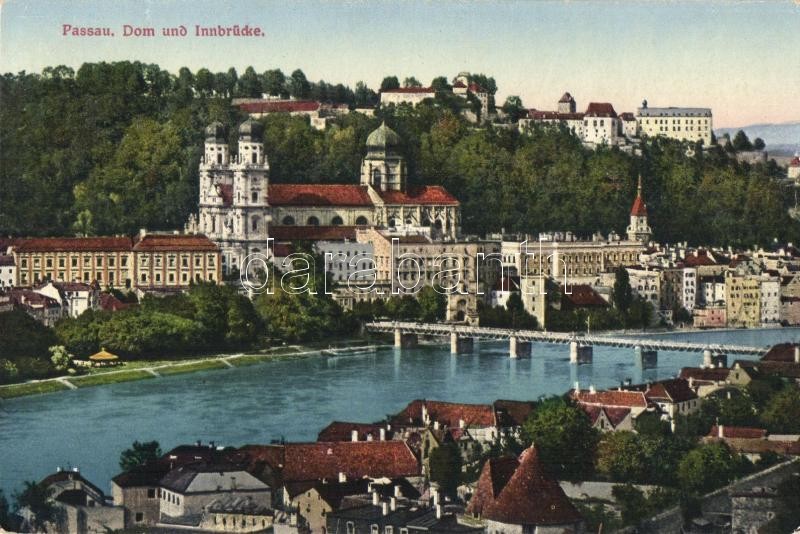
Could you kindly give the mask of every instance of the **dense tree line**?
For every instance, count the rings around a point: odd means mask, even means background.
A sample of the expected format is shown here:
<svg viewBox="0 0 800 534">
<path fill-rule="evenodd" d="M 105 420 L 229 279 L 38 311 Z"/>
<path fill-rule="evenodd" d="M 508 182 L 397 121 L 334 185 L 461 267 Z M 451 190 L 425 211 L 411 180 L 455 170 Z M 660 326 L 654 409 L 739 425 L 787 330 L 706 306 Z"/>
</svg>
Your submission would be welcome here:
<svg viewBox="0 0 800 534">
<path fill-rule="evenodd" d="M 744 245 L 799 238 L 798 224 L 785 213 L 789 200 L 779 184 L 780 170 L 773 164 L 740 164 L 718 147 L 690 152 L 683 143 L 659 138 L 642 143 L 642 156 L 631 156 L 615 148 L 585 149 L 577 138 L 564 128 L 535 128 L 523 136 L 513 128 L 473 128 L 460 113 L 472 105 L 444 90 L 418 107 L 390 106 L 371 118 L 355 113 L 338 119 L 325 131 L 315 131 L 306 118 L 277 115 L 263 120 L 273 182 L 356 183 L 367 134 L 384 120 L 402 136 L 411 184 L 442 184 L 462 201 L 463 229 L 474 234 L 501 229 L 530 232 L 568 229 L 582 235 L 625 229 L 638 173 L 644 177 L 644 188 L 657 241 Z M 66 67 L 47 68 L 40 74 L 7 74 L 0 78 L 0 146 L 4 155 L 0 173 L 0 234 L 49 235 L 132 233 L 139 228 L 180 229 L 191 211 L 196 210 L 197 174 L 205 124 L 217 119 L 228 125 L 231 143 L 236 141 L 235 125 L 245 117 L 230 105 L 231 98 L 269 94 L 336 101 L 354 106 L 375 104 L 375 93 L 359 83 L 353 91 L 336 84 L 310 82 L 299 69 L 287 76 L 275 69 L 260 73 L 249 67 L 241 76 L 233 69 L 218 73 L 183 68 L 175 75 L 149 63 L 86 63 L 76 72 Z M 471 78 L 494 92 L 493 78 L 474 74 Z M 519 114 L 521 102 L 512 98 L 505 107 L 508 113 Z M 437 77 L 432 84 L 442 89 L 449 87 L 445 77 Z M 404 81 L 408 86 L 420 83 L 411 76 Z M 382 85 L 400 85 L 395 76 Z"/>
</svg>

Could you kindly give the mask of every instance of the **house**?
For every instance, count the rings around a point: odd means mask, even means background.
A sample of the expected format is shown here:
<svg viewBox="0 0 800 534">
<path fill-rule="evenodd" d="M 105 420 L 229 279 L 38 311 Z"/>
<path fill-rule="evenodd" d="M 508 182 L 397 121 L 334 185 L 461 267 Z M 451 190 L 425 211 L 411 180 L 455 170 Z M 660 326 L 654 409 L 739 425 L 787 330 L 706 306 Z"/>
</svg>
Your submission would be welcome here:
<svg viewBox="0 0 800 534">
<path fill-rule="evenodd" d="M 226 502 L 231 505 L 230 499 L 243 499 L 261 510 L 271 509 L 271 488 L 263 482 L 241 468 L 226 462 L 215 460 L 187 464 L 171 469 L 159 482 L 160 517 L 168 516 L 172 518 L 197 516 L 202 514 L 212 502 L 219 504 Z"/>
<path fill-rule="evenodd" d="M 318 435 L 317 441 L 322 442 L 349 441 L 371 441 L 375 440 L 382 441 L 393 438 L 394 432 L 384 424 L 372 423 L 358 423 L 335 421 L 324 428 Z"/>
<path fill-rule="evenodd" d="M 4 250 L 0 250 L 0 290 L 10 288 L 15 286 L 17 277 L 16 272 L 17 270 L 13 255 L 6 255 Z"/>
<path fill-rule="evenodd" d="M 704 442 L 714 442 L 721 441 L 725 443 L 733 450 L 747 457 L 752 461 L 757 461 L 764 453 L 776 454 L 782 456 L 800 456 L 800 436 L 794 435 L 768 435 L 766 430 L 758 428 L 721 425 L 714 425 L 709 432 L 703 439 Z"/>
<path fill-rule="evenodd" d="M 619 135 L 620 129 L 620 125 L 618 116 L 614 109 L 612 104 L 591 102 L 584 114 L 584 131 L 583 142 L 593 144 L 602 144 L 615 145 L 625 140 Z"/>
<path fill-rule="evenodd" d="M 695 392 L 689 386 L 689 381 L 681 378 L 674 378 L 641 385 L 625 386 L 624 389 L 631 391 L 643 391 L 648 402 L 657 405 L 665 415 L 674 421 L 677 415 L 686 415 L 698 410 L 701 402 Z"/>
<path fill-rule="evenodd" d="M 591 388 L 587 390 L 572 389 L 568 394 L 588 415 L 593 426 L 601 431 L 634 430 L 634 423 L 636 418 L 648 409 L 650 404 L 643 392 L 637 391 L 612 390 L 600 391 Z"/>
<path fill-rule="evenodd" d="M 397 105 L 404 104 L 408 104 L 415 106 L 419 104 L 426 99 L 435 98 L 435 90 L 431 87 L 405 87 L 401 88 L 380 90 L 380 102 L 383 107 L 391 104 Z"/>
<path fill-rule="evenodd" d="M 467 428 L 447 428 L 439 427 L 437 428 L 425 428 L 419 432 L 420 438 L 419 452 L 422 464 L 423 472 L 426 476 L 430 476 L 430 459 L 433 452 L 436 448 L 445 444 L 453 444 L 458 449 L 464 465 L 468 465 L 481 455 L 483 448 L 483 444 L 474 438 Z"/>
<path fill-rule="evenodd" d="M 223 532 L 228 532 L 232 531 L 240 533 L 261 532 L 267 532 L 273 526 L 273 510 L 250 497 L 241 497 L 229 495 L 214 500 L 205 506 L 197 527 L 200 531 Z"/>
<path fill-rule="evenodd" d="M 51 298 L 57 301 L 61 307 L 63 315 L 74 318 L 79 316 L 87 310 L 95 310 L 99 308 L 99 287 L 96 283 L 92 284 L 88 284 L 80 282 L 54 282 L 50 281 L 45 284 L 35 288 L 34 291 Z"/>
<path fill-rule="evenodd" d="M 486 531 L 495 534 L 507 534 L 558 532 L 584 532 L 583 518 L 567 497 L 557 481 L 548 477 L 544 472 L 535 446 L 531 446 L 522 453 L 519 458 L 496 458 L 488 460 L 484 465 L 477 483 L 476 490 L 466 509 L 466 513 L 485 522 Z"/>
<path fill-rule="evenodd" d="M 732 369 L 721 367 L 711 367 L 709 368 L 685 367 L 681 369 L 678 377 L 687 381 L 691 389 L 696 392 L 699 397 L 704 397 L 729 385 L 728 378 Z"/>
<path fill-rule="evenodd" d="M 417 399 L 409 403 L 401 412 L 389 418 L 392 428 L 422 430 L 429 428 L 436 430 L 452 428 L 459 429 L 468 429 L 472 437 L 480 442 L 488 444 L 494 441 L 498 436 L 499 430 L 495 411 L 492 405 L 457 403 Z"/>
<path fill-rule="evenodd" d="M 387 441 L 352 441 L 297 443 L 289 443 L 278 445 L 247 445 L 237 450 L 245 457 L 247 471 L 266 483 L 275 490 L 275 502 L 287 506 L 296 496 L 312 487 L 319 481 L 354 480 L 366 477 L 375 478 L 407 478 L 413 481 L 418 480 L 421 474 L 419 462 L 407 444 L 403 440 Z"/>
<path fill-rule="evenodd" d="M 27 288 L 12 288 L 9 293 L 11 300 L 16 308 L 23 310 L 35 319 L 46 326 L 52 327 L 63 315 L 63 310 L 60 304 L 54 299 L 48 296 L 36 292 Z"/>
<path fill-rule="evenodd" d="M 517 436 L 521 428 L 532 414 L 536 408 L 536 403 L 531 401 L 524 401 L 506 400 L 498 399 L 493 404 L 496 420 L 502 434 L 505 435 Z"/>
<path fill-rule="evenodd" d="M 59 468 L 56 472 L 44 478 L 40 483 L 43 487 L 47 488 L 49 498 L 54 506 L 63 512 L 57 524 L 53 525 L 54 531 L 81 534 L 104 533 L 110 530 L 118 530 L 124 528 L 124 511 L 122 507 L 107 504 L 106 497 L 100 489 L 82 476 L 77 467 L 67 471 Z M 30 509 L 20 514 L 24 517 L 30 517 Z"/>
</svg>

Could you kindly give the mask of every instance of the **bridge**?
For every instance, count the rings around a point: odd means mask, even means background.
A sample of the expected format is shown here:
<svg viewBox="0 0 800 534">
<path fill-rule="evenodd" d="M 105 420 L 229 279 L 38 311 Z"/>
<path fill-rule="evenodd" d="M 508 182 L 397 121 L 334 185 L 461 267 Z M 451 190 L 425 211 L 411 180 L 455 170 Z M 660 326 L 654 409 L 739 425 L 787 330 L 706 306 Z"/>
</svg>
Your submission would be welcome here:
<svg viewBox="0 0 800 534">
<path fill-rule="evenodd" d="M 761 347 L 726 344 L 700 343 L 648 338 L 619 337 L 593 334 L 555 332 L 474 326 L 459 324 L 445 324 L 387 321 L 369 322 L 365 326 L 368 331 L 393 333 L 395 348 L 415 346 L 419 336 L 437 336 L 450 337 L 451 353 L 456 354 L 471 351 L 473 339 L 502 340 L 509 340 L 509 355 L 513 358 L 530 354 L 532 343 L 568 344 L 570 348 L 570 362 L 575 363 L 591 363 L 593 354 L 593 346 L 607 346 L 633 348 L 646 366 L 655 366 L 658 350 L 703 353 L 705 366 L 714 366 L 727 363 L 727 354 L 756 355 L 766 353 L 769 347 Z"/>
</svg>

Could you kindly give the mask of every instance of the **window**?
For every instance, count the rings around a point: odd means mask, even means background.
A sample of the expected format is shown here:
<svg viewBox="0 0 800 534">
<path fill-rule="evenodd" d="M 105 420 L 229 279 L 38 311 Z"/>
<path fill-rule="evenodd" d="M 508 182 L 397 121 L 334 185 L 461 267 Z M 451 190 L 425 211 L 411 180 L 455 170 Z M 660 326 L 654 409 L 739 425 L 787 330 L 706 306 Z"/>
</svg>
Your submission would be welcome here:
<svg viewBox="0 0 800 534">
<path fill-rule="evenodd" d="M 385 528 L 385 534 L 393 534 L 393 527 L 387 525 Z"/>
<path fill-rule="evenodd" d="M 147 491 L 147 497 L 150 498 L 155 498 L 156 494 L 156 492 L 155 488 L 149 488 Z"/>
<path fill-rule="evenodd" d="M 339 226 L 343 224 L 343 221 L 341 217 L 339 216 L 334 216 L 331 221 L 331 224 L 334 226 Z"/>
<path fill-rule="evenodd" d="M 258 201 L 258 193 L 256 192 L 252 192 L 251 199 L 253 203 L 257 203 Z"/>
<path fill-rule="evenodd" d="M 371 534 L 378 534 L 379 532 L 379 528 L 377 524 L 372 524 L 371 527 Z"/>
<path fill-rule="evenodd" d="M 251 220 L 251 230 L 255 232 L 259 230 L 259 218 L 255 215 Z"/>
<path fill-rule="evenodd" d="M 346 524 L 346 534 L 355 534 L 355 530 L 354 523 L 350 521 L 349 520 Z"/>
<path fill-rule="evenodd" d="M 295 220 L 292 216 L 288 215 L 283 218 L 282 223 L 282 224 L 286 226 L 290 226 L 295 224 Z"/>
<path fill-rule="evenodd" d="M 369 224 L 368 219 L 364 216 L 359 216 L 356 220 L 356 225 L 367 225 Z"/>
<path fill-rule="evenodd" d="M 318 217 L 312 216 L 307 219 L 307 225 L 314 226 L 318 226 L 319 224 L 319 219 L 317 218 Z"/>
<path fill-rule="evenodd" d="M 141 512 L 136 512 L 135 517 L 135 522 L 142 522 L 143 520 L 143 513 Z"/>
</svg>

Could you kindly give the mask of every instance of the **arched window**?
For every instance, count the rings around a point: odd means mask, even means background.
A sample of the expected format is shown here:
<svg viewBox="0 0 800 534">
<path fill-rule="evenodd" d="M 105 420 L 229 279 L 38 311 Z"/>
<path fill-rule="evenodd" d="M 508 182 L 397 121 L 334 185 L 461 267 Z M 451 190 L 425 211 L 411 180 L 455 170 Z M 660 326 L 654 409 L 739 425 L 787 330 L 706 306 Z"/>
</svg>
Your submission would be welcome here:
<svg viewBox="0 0 800 534">
<path fill-rule="evenodd" d="M 258 192 L 255 192 L 255 191 L 251 193 L 251 200 L 253 203 L 257 203 L 258 201 Z"/>
<path fill-rule="evenodd" d="M 282 223 L 282 224 L 286 226 L 290 226 L 295 224 L 295 218 L 290 215 L 288 215 L 283 218 Z"/>
<path fill-rule="evenodd" d="M 364 216 L 359 216 L 356 220 L 356 225 L 367 225 L 369 224 L 368 219 Z"/>
<path fill-rule="evenodd" d="M 222 164 L 222 153 L 217 153 L 217 164 Z"/>
<path fill-rule="evenodd" d="M 253 232 L 258 231 L 259 227 L 259 218 L 258 216 L 254 216 L 251 220 L 251 227 Z"/>
<path fill-rule="evenodd" d="M 390 218 L 388 222 L 388 226 L 393 229 L 396 225 L 396 219 L 394 218 Z"/>
<path fill-rule="evenodd" d="M 339 216 L 334 216 L 331 221 L 331 225 L 335 226 L 339 226 L 343 224 L 343 221 L 341 217 Z"/>
<path fill-rule="evenodd" d="M 380 189 L 381 183 L 382 174 L 380 170 L 381 169 L 376 168 L 372 170 L 372 180 L 373 184 L 372 184 L 376 189 Z"/>
<path fill-rule="evenodd" d="M 307 225 L 316 226 L 320 225 L 319 224 L 319 220 L 318 218 L 314 216 L 310 216 L 307 220 Z"/>
<path fill-rule="evenodd" d="M 257 154 L 255 151 L 251 153 L 251 157 L 252 161 L 253 164 L 257 163 Z"/>
</svg>

